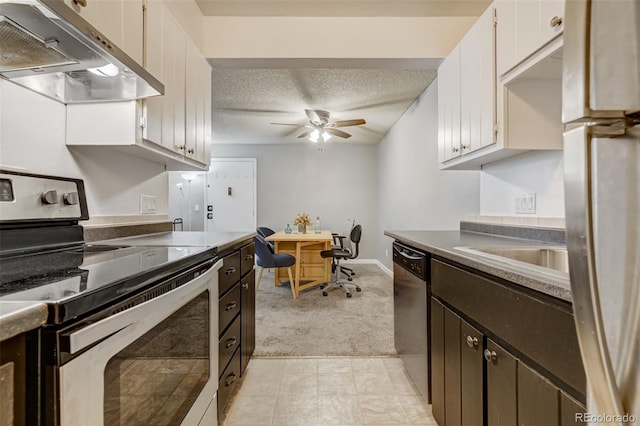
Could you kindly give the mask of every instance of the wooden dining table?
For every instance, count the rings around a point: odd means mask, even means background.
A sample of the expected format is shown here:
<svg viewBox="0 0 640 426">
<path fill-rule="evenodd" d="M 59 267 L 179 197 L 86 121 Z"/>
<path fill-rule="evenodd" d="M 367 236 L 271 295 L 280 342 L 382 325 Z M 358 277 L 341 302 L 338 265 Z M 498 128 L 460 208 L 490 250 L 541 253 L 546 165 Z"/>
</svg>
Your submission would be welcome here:
<svg viewBox="0 0 640 426">
<path fill-rule="evenodd" d="M 320 252 L 331 248 L 333 239 L 331 231 L 324 230 L 319 233 L 311 232 L 304 233 L 296 232 L 287 233 L 283 231 L 276 232 L 265 239 L 274 243 L 276 253 L 287 253 L 292 255 L 296 258 L 294 281 L 291 285 L 294 299 L 298 299 L 300 291 L 306 290 L 315 286 L 331 281 L 331 263 L 330 258 L 321 258 Z M 274 274 L 276 287 L 282 279 L 287 279 L 286 268 L 278 268 Z"/>
</svg>

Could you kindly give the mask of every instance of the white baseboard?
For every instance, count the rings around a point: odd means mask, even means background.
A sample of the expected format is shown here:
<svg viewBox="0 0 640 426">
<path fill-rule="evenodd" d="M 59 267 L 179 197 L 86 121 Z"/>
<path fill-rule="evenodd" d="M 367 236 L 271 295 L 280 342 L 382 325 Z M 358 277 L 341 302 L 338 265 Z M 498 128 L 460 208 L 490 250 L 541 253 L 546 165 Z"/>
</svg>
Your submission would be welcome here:
<svg viewBox="0 0 640 426">
<path fill-rule="evenodd" d="M 377 259 L 353 259 L 349 260 L 345 260 L 340 263 L 347 264 L 375 264 L 385 273 L 392 278 L 393 278 L 393 271 L 385 266 L 384 264 Z"/>
</svg>

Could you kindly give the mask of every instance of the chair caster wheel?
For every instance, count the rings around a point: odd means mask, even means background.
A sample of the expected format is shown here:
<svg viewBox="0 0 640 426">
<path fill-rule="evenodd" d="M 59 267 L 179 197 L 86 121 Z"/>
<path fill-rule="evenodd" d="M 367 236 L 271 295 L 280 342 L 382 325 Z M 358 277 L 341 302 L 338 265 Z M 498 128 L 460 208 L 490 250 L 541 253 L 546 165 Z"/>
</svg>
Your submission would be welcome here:
<svg viewBox="0 0 640 426">
<path fill-rule="evenodd" d="M 351 298 L 352 296 L 352 294 L 351 293 L 347 293 L 346 296 L 347 298 Z"/>
<path fill-rule="evenodd" d="M 349 276 L 348 281 L 352 281 L 352 277 L 350 277 Z"/>
<path fill-rule="evenodd" d="M 323 291 L 322 294 L 324 296 L 328 296 L 328 293 L 325 291 Z"/>
<path fill-rule="evenodd" d="M 359 292 L 363 291 L 362 290 L 361 288 L 357 287 L 356 286 L 356 291 Z"/>
</svg>

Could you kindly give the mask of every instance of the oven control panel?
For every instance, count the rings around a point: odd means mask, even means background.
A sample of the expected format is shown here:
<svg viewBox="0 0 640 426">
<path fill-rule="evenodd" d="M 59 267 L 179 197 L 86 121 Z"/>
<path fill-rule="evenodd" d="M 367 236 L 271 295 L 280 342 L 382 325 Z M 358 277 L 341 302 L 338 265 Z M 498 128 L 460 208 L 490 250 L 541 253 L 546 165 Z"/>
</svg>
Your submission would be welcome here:
<svg viewBox="0 0 640 426">
<path fill-rule="evenodd" d="M 0 170 L 0 223 L 5 222 L 49 220 L 84 220 L 88 219 L 87 203 L 82 180 L 69 178 L 41 175 L 10 171 Z"/>
</svg>

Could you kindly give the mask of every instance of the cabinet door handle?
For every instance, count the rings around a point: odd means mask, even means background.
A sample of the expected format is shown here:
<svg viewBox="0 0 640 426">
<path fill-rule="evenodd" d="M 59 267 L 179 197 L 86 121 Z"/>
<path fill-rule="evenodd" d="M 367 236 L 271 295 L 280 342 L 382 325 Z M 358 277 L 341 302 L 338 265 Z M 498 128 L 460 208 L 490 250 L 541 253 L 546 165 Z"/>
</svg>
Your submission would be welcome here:
<svg viewBox="0 0 640 426">
<path fill-rule="evenodd" d="M 253 259 L 253 255 L 246 255 L 244 259 L 248 261 Z"/>
<path fill-rule="evenodd" d="M 249 288 L 249 284 L 247 283 L 243 283 L 242 286 L 243 290 L 244 288 L 245 290 Z"/>
<path fill-rule="evenodd" d="M 186 151 L 190 154 L 193 154 L 194 153 L 194 149 L 189 149 Z"/>
<path fill-rule="evenodd" d="M 236 268 L 235 267 L 231 267 L 225 270 L 225 275 L 229 275 L 233 274 L 236 270 Z"/>
<path fill-rule="evenodd" d="M 455 152 L 459 152 L 459 148 L 455 147 L 453 147 L 452 150 L 452 152 L 457 153 Z"/>
<path fill-rule="evenodd" d="M 488 349 L 485 349 L 484 352 L 484 357 L 488 362 L 492 362 L 497 360 L 497 353 Z"/>
<path fill-rule="evenodd" d="M 225 306 L 225 311 L 230 311 L 234 309 L 237 305 L 235 301 L 233 302 L 231 302 L 226 305 Z"/>
<path fill-rule="evenodd" d="M 562 18 L 558 16 L 554 16 L 550 21 L 549 25 L 550 25 L 551 28 L 554 28 L 559 26 L 562 25 L 563 21 L 563 19 Z"/>
<path fill-rule="evenodd" d="M 237 340 L 235 337 L 232 337 L 228 339 L 226 345 L 225 343 L 225 348 L 229 349 L 230 348 L 234 346 L 236 344 Z"/>
<path fill-rule="evenodd" d="M 234 383 L 237 377 L 234 371 L 232 373 L 228 375 L 228 378 L 226 382 L 225 383 L 225 387 L 228 387 Z"/>
<path fill-rule="evenodd" d="M 87 5 L 87 1 L 85 0 L 73 0 L 73 3 L 82 7 L 86 7 Z"/>
<path fill-rule="evenodd" d="M 462 150 L 465 150 L 469 148 L 469 145 L 462 144 L 464 145 L 461 145 Z"/>
<path fill-rule="evenodd" d="M 469 335 L 466 338 L 466 342 L 469 347 L 474 349 L 478 347 L 479 342 L 477 337 L 473 337 Z"/>
</svg>

